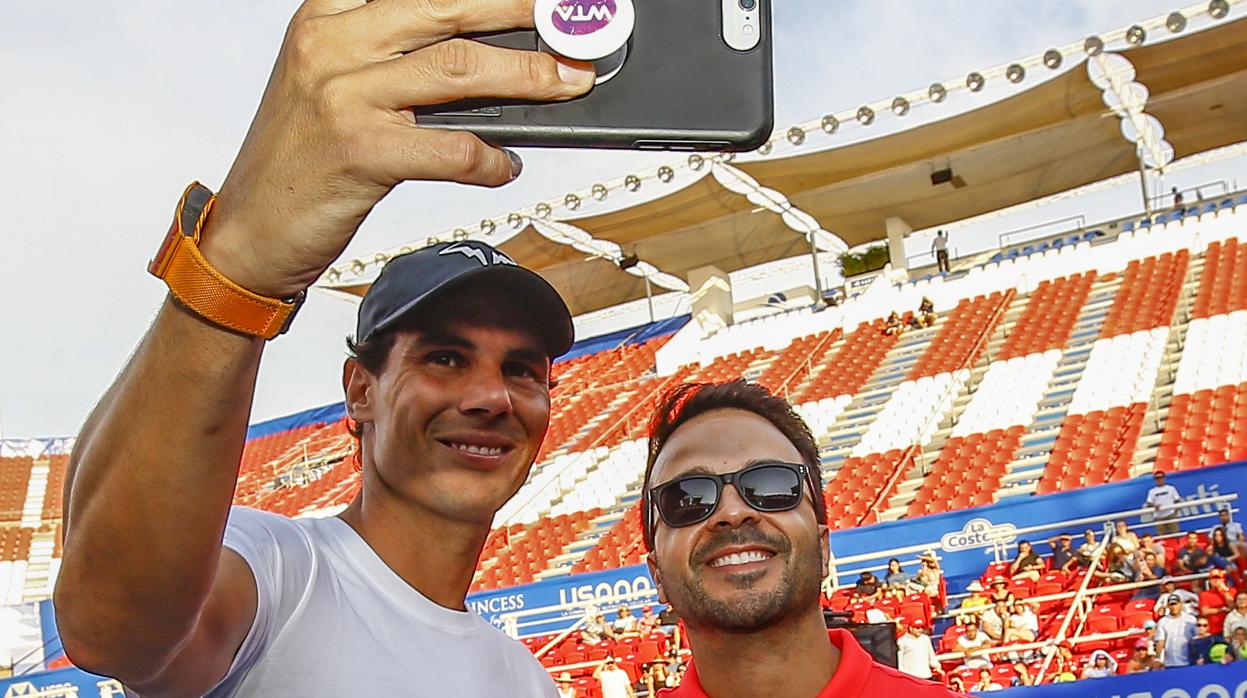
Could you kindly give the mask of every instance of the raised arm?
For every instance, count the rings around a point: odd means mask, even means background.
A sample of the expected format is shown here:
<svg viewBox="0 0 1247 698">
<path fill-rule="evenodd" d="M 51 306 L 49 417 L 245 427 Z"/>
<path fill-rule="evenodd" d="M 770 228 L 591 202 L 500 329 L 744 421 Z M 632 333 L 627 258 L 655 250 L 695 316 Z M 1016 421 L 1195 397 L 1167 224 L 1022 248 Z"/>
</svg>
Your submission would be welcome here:
<svg viewBox="0 0 1247 698">
<path fill-rule="evenodd" d="M 410 107 L 478 96 L 550 101 L 578 96 L 592 85 L 591 67 L 558 63 L 551 55 L 491 47 L 452 36 L 532 25 L 532 0 L 417 1 L 307 0 L 292 19 L 258 112 L 208 219 L 199 248 L 211 265 L 232 281 L 262 296 L 286 299 L 307 288 L 341 252 L 374 205 L 402 180 L 443 180 L 497 187 L 519 174 L 519 158 L 467 134 L 415 128 Z M 199 695 L 223 676 L 255 616 L 255 581 L 245 561 L 221 545 L 243 445 L 263 341 L 223 329 L 169 300 L 132 358 L 84 424 L 66 477 L 66 551 L 55 594 L 61 636 L 70 659 L 83 668 L 115 677 L 151 695 Z"/>
</svg>

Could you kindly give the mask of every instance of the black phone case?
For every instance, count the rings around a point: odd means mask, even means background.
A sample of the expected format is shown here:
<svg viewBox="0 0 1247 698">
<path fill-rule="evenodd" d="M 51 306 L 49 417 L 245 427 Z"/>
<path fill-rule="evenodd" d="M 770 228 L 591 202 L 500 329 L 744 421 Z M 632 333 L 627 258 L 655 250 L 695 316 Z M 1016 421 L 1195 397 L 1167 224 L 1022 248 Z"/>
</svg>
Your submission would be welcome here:
<svg viewBox="0 0 1247 698">
<path fill-rule="evenodd" d="M 415 110 L 419 126 L 472 131 L 491 144 L 502 146 L 584 147 L 669 150 L 738 151 L 755 149 L 768 139 L 773 129 L 772 29 L 769 0 L 759 1 L 761 39 L 757 47 L 742 53 L 729 47 L 722 39 L 722 8 L 720 0 L 636 0 L 636 21 L 624 65 L 617 75 L 574 101 L 555 103 L 468 100 Z M 538 38 L 534 30 L 473 37 L 480 41 L 509 48 L 537 50 Z"/>
</svg>

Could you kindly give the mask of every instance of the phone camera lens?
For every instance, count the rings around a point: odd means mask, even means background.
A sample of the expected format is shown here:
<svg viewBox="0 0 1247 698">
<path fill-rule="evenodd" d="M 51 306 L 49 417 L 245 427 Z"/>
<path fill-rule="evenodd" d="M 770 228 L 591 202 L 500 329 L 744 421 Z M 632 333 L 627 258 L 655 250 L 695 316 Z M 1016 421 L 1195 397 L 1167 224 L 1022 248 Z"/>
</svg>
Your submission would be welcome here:
<svg viewBox="0 0 1247 698">
<path fill-rule="evenodd" d="M 747 11 L 751 11 L 757 8 L 758 0 L 738 0 L 741 9 Z"/>
</svg>

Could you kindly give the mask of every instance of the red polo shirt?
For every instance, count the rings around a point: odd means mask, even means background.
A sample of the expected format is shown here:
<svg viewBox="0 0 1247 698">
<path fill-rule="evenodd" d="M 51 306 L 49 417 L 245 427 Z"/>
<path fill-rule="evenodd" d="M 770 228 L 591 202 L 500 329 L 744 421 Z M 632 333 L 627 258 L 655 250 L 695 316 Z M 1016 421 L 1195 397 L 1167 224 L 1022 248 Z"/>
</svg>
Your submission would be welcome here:
<svg viewBox="0 0 1247 698">
<path fill-rule="evenodd" d="M 957 695 L 941 684 L 915 677 L 878 663 L 858 644 L 849 631 L 840 629 L 828 630 L 830 641 L 840 652 L 840 662 L 831 680 L 814 698 L 897 698 L 901 696 L 921 698 L 944 698 Z M 682 683 L 679 687 L 660 691 L 658 695 L 664 698 L 710 698 L 701 687 L 695 665 L 691 662 L 688 666 Z"/>
</svg>

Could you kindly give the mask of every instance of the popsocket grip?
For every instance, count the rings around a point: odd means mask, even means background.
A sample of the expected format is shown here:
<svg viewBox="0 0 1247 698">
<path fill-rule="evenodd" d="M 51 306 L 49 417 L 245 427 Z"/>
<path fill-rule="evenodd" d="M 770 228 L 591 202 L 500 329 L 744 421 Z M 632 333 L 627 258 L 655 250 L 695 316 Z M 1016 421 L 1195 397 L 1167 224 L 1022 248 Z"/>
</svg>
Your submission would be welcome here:
<svg viewBox="0 0 1247 698">
<path fill-rule="evenodd" d="M 574 60 L 594 62 L 599 84 L 614 76 L 621 69 L 627 53 L 627 45 L 635 26 L 635 9 L 632 0 L 536 0 L 534 13 L 535 25 L 542 44 L 552 52 Z"/>
</svg>

